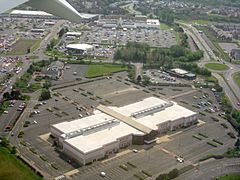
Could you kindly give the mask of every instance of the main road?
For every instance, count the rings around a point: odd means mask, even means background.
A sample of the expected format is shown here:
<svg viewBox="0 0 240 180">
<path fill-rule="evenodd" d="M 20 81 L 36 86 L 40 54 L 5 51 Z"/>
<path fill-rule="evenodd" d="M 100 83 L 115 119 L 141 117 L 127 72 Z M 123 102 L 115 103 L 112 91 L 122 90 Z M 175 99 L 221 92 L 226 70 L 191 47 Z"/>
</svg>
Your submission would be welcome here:
<svg viewBox="0 0 240 180">
<path fill-rule="evenodd" d="M 222 72 L 216 71 L 212 71 L 212 75 L 216 78 L 218 79 L 220 85 L 223 89 L 232 104 L 233 108 L 240 109 L 240 107 L 238 104 L 240 101 L 240 89 L 238 85 L 236 83 L 233 78 L 234 73 L 240 72 L 240 66 L 229 62 L 221 61 L 214 53 L 208 44 L 204 39 L 197 29 L 190 24 L 180 23 L 183 27 L 186 33 L 193 38 L 200 50 L 204 51 L 204 55 L 203 60 L 202 60 L 197 64 L 201 67 L 204 67 L 205 64 L 214 60 L 219 60 L 223 63 L 230 67 L 229 70 L 223 71 Z"/>
</svg>

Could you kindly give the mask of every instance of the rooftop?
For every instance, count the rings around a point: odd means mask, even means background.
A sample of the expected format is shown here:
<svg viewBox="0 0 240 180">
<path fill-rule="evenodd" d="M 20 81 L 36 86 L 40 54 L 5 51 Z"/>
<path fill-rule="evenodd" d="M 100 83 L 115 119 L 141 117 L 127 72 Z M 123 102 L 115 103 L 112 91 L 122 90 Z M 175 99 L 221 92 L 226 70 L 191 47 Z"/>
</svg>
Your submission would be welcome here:
<svg viewBox="0 0 240 180">
<path fill-rule="evenodd" d="M 29 15 L 40 16 L 54 16 L 51 14 L 47 13 L 43 11 L 36 11 L 22 10 L 14 10 L 9 14 L 14 15 L 27 15 L 31 16 Z"/>
<path fill-rule="evenodd" d="M 92 47 L 94 46 L 87 44 L 70 44 L 66 46 L 66 47 L 70 49 L 74 49 L 86 51 L 86 50 L 94 48 Z"/>
</svg>

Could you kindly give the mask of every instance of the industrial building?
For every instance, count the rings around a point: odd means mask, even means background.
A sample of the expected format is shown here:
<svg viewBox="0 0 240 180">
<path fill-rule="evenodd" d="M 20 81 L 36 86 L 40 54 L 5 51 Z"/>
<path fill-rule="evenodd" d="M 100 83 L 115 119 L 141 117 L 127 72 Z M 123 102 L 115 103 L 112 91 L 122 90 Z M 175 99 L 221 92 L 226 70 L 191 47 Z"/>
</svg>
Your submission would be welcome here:
<svg viewBox="0 0 240 180">
<path fill-rule="evenodd" d="M 167 132 L 176 130 L 183 127 L 187 127 L 197 123 L 197 114 L 181 106 L 174 102 L 167 101 L 154 97 L 150 97 L 138 102 L 121 107 L 107 107 L 100 104 L 94 112 L 94 115 L 72 121 L 64 122 L 57 124 L 51 126 L 51 134 L 54 138 L 57 145 L 62 152 L 83 165 L 93 162 L 108 156 L 110 154 L 118 152 L 122 148 L 136 144 L 141 145 L 155 142 L 159 134 L 163 134 Z"/>
</svg>

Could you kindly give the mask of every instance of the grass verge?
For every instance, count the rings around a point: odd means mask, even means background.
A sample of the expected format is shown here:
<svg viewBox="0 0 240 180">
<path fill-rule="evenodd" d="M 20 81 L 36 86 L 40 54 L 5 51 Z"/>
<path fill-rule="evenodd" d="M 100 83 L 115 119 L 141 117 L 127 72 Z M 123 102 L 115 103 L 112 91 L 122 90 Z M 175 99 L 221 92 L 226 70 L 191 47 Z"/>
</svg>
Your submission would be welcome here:
<svg viewBox="0 0 240 180">
<path fill-rule="evenodd" d="M 227 70 L 230 68 L 228 66 L 224 64 L 214 63 L 209 63 L 205 65 L 205 67 L 212 70 L 223 71 Z"/>
<path fill-rule="evenodd" d="M 110 75 L 115 72 L 118 72 L 127 70 L 127 66 L 125 66 L 125 67 L 121 65 L 107 64 L 92 64 L 91 66 L 90 64 L 86 72 L 85 76 L 88 78 L 98 77 L 99 76 Z"/>
<path fill-rule="evenodd" d="M 0 147 L 0 179 L 14 180 L 18 179 L 19 180 L 38 180 L 43 179 L 38 176 L 32 171 L 23 163 L 17 159 L 15 155 L 10 154 L 6 148 Z"/>
</svg>

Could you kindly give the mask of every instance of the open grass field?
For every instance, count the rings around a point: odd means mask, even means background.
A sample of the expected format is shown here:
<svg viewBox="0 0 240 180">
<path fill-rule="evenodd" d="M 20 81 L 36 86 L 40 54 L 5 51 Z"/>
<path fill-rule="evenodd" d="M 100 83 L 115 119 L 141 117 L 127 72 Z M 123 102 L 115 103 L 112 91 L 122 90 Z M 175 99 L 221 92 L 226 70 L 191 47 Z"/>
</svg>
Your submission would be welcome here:
<svg viewBox="0 0 240 180">
<path fill-rule="evenodd" d="M 230 174 L 228 175 L 227 175 L 220 177 L 220 180 L 239 180 L 240 178 L 240 174 Z"/>
<path fill-rule="evenodd" d="M 240 88 L 240 73 L 235 73 L 233 76 L 234 80 L 238 85 Z"/>
<path fill-rule="evenodd" d="M 209 21 L 205 20 L 195 20 L 191 22 L 194 24 L 205 25 L 209 24 Z"/>
<path fill-rule="evenodd" d="M 0 179 L 3 180 L 39 180 L 43 179 L 36 175 L 23 163 L 15 157 L 15 155 L 10 154 L 6 148 L 0 147 Z"/>
<path fill-rule="evenodd" d="M 171 28 L 171 27 L 164 23 L 160 23 L 160 29 L 163 30 L 170 30 Z"/>
<path fill-rule="evenodd" d="M 112 73 L 122 71 L 127 70 L 127 67 L 123 67 L 122 65 L 104 64 L 92 64 L 91 66 L 90 64 L 87 70 L 85 75 L 87 78 L 91 78 L 99 76 L 107 75 L 111 75 Z"/>
<path fill-rule="evenodd" d="M 12 46 L 12 50 L 9 52 L 7 52 L 7 55 L 22 55 L 27 54 L 27 51 L 29 47 L 31 51 L 32 52 L 37 49 L 41 41 L 40 39 L 20 39 Z"/>
<path fill-rule="evenodd" d="M 230 68 L 228 66 L 224 64 L 214 63 L 209 63 L 204 66 L 207 68 L 213 70 L 222 71 L 227 70 Z"/>
</svg>

